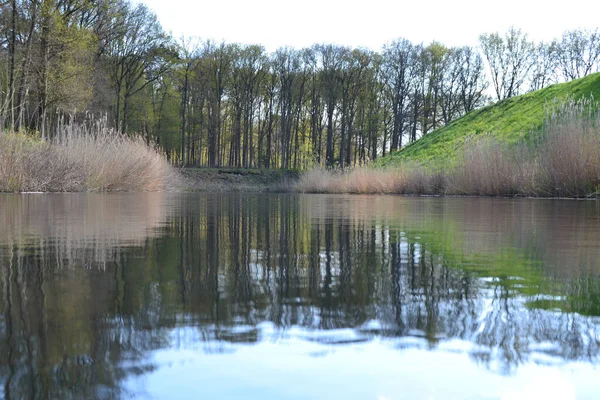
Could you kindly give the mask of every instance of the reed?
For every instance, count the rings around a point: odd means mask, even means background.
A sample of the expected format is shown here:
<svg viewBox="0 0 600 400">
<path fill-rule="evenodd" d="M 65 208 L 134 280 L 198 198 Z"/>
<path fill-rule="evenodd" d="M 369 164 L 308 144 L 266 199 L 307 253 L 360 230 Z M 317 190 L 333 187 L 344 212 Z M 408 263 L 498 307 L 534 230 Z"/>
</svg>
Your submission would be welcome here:
<svg viewBox="0 0 600 400">
<path fill-rule="evenodd" d="M 49 140 L 39 140 L 23 134 L 8 132 L 0 134 L 0 191 L 11 192 L 40 191 L 45 192 L 86 191 L 157 191 L 169 189 L 176 180 L 175 172 L 162 156 L 139 136 L 125 136 L 108 128 L 105 120 L 89 121 L 85 124 L 67 123 L 59 124 L 55 137 Z"/>
</svg>

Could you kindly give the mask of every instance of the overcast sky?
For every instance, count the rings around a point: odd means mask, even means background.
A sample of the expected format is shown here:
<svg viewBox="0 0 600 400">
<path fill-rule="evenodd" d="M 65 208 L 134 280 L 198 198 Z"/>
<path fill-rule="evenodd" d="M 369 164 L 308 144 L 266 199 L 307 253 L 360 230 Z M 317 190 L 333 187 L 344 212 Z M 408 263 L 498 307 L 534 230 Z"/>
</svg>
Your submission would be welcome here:
<svg viewBox="0 0 600 400">
<path fill-rule="evenodd" d="M 456 0 L 452 1 L 436 0 L 366 0 L 362 1 L 342 0 L 303 0 L 294 2 L 275 0 L 138 0 L 147 4 L 157 15 L 163 27 L 177 38 L 182 36 L 230 42 L 263 44 L 269 52 L 280 46 L 305 47 L 315 43 L 331 43 L 379 50 L 384 43 L 401 36 L 417 43 L 437 40 L 449 46 L 476 45 L 479 34 L 487 32 L 504 32 L 511 26 L 519 27 L 536 41 L 547 40 L 560 36 L 563 31 L 580 27 L 594 29 L 600 25 L 600 0 L 493 0 Z"/>
</svg>

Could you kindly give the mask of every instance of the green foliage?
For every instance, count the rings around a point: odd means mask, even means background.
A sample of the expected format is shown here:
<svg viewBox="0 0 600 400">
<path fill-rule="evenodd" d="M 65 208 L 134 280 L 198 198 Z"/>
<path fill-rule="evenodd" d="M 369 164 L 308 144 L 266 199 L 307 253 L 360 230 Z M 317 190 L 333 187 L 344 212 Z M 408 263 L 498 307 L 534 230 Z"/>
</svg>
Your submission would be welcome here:
<svg viewBox="0 0 600 400">
<path fill-rule="evenodd" d="M 96 49 L 96 36 L 89 30 L 73 25 L 69 25 L 58 12 L 54 11 L 52 15 L 52 29 L 49 36 L 49 40 L 51 47 L 50 61 L 48 72 L 48 103 L 63 112 L 72 113 L 86 109 L 93 95 L 93 81 L 94 67 L 93 62 Z"/>
<path fill-rule="evenodd" d="M 179 125 L 180 121 L 179 112 L 180 102 L 174 91 L 166 96 L 160 114 L 155 117 L 161 121 L 157 121 L 157 126 L 156 135 L 162 149 L 169 151 L 177 150 L 179 147 Z"/>
<path fill-rule="evenodd" d="M 381 167 L 394 167 L 405 161 L 415 161 L 425 164 L 437 166 L 451 164 L 456 160 L 457 155 L 461 154 L 465 144 L 474 138 L 483 135 L 488 135 L 504 143 L 514 144 L 526 140 L 529 133 L 539 131 L 549 113 L 557 106 L 568 99 L 576 100 L 587 97 L 595 99 L 600 98 L 600 72 L 583 78 L 560 84 L 556 84 L 534 92 L 504 100 L 495 104 L 473 111 L 449 124 L 426 135 L 420 139 L 402 149 L 376 161 L 375 165 Z"/>
</svg>

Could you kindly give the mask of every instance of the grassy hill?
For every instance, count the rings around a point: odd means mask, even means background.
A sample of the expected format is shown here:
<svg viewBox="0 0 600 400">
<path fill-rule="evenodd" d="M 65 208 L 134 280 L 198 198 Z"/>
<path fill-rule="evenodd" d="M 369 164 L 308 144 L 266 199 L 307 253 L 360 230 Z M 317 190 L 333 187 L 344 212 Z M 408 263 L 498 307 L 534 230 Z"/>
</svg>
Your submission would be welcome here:
<svg viewBox="0 0 600 400">
<path fill-rule="evenodd" d="M 578 99 L 592 96 L 596 99 L 600 99 L 600 73 L 596 73 L 570 82 L 553 85 L 538 91 L 508 99 L 472 112 L 433 132 L 400 150 L 376 161 L 375 166 L 397 166 L 401 161 L 408 160 L 417 161 L 427 164 L 453 160 L 457 153 L 461 151 L 466 141 L 477 135 L 488 134 L 502 142 L 513 143 L 520 142 L 527 133 L 540 129 L 548 113 L 556 103 L 560 104 L 566 99 Z"/>
</svg>

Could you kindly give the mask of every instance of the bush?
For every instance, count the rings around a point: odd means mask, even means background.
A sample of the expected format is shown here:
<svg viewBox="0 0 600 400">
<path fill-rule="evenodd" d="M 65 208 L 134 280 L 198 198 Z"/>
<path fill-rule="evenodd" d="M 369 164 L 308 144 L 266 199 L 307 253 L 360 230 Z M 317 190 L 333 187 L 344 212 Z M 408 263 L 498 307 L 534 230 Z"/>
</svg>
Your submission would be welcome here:
<svg viewBox="0 0 600 400">
<path fill-rule="evenodd" d="M 60 192 L 65 191 L 155 191 L 168 189 L 174 183 L 175 174 L 164 158 L 140 137 L 122 135 L 107 128 L 104 120 L 83 125 L 67 124 L 59 126 L 56 137 L 50 141 L 38 140 L 25 135 L 14 133 L 0 134 L 0 191 L 8 192 L 27 191 Z"/>
</svg>

